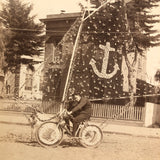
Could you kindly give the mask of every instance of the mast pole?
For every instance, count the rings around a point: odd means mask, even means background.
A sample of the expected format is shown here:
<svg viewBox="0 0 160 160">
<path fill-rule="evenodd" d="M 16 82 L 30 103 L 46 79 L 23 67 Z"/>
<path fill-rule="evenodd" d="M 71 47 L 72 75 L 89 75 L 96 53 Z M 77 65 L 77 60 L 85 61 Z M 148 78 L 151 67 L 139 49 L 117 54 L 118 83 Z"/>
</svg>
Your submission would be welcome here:
<svg viewBox="0 0 160 160">
<path fill-rule="evenodd" d="M 75 53 L 79 39 L 81 32 L 84 20 L 84 18 L 86 11 L 84 11 L 82 18 L 81 23 L 79 27 L 79 28 L 75 42 L 72 53 L 69 66 L 68 72 L 65 85 L 63 94 L 62 98 L 62 102 L 60 108 L 61 110 L 63 106 L 63 103 L 65 100 L 68 89 L 69 84 L 69 80 L 71 76 L 72 72 L 73 62 L 75 54 Z"/>
</svg>

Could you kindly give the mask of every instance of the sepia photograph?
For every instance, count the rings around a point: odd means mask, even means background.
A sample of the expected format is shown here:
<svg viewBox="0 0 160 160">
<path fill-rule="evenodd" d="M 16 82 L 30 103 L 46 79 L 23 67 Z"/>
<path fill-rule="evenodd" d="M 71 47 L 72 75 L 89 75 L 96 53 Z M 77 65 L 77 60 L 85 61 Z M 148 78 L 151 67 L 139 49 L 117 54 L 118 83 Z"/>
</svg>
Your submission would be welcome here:
<svg viewBox="0 0 160 160">
<path fill-rule="evenodd" d="M 160 0 L 44 0 L 0 0 L 0 160 L 100 160 L 160 160 Z"/>
</svg>

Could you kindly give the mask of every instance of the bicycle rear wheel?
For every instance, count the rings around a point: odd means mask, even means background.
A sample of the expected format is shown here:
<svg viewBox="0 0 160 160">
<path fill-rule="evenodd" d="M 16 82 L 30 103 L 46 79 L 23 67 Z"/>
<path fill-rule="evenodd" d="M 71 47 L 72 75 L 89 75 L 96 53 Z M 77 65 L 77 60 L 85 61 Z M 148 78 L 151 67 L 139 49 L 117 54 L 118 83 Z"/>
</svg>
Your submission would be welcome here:
<svg viewBox="0 0 160 160">
<path fill-rule="evenodd" d="M 103 138 L 103 134 L 101 129 L 98 126 L 94 125 L 90 125 L 83 127 L 80 131 L 79 135 L 80 139 L 80 143 L 85 147 L 92 147 L 90 148 L 95 147 L 93 148 L 98 147 L 98 145 L 102 142 Z"/>
<path fill-rule="evenodd" d="M 53 122 L 45 122 L 41 124 L 38 128 L 36 132 L 36 137 L 39 144 L 46 147 L 46 146 L 50 146 L 55 147 L 60 144 L 63 138 L 63 133 L 62 128 Z"/>
</svg>

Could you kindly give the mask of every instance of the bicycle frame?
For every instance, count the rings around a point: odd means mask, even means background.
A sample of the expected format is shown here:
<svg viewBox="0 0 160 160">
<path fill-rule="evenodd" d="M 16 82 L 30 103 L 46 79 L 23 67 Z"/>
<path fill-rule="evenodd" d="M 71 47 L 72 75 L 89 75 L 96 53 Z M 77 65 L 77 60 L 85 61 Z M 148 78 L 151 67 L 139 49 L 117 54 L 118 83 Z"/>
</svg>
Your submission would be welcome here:
<svg viewBox="0 0 160 160">
<path fill-rule="evenodd" d="M 73 128 L 73 126 L 69 125 L 65 122 L 64 117 L 61 115 L 62 116 L 58 123 L 57 122 L 58 126 L 59 126 L 64 130 L 62 131 L 66 131 L 66 133 L 72 137 L 72 132 L 67 128 Z M 80 130 L 86 126 L 88 125 L 88 121 L 87 123 L 85 122 L 81 122 L 79 125 L 77 130 L 75 134 L 76 136 L 76 138 L 80 138 L 79 135 Z"/>
</svg>

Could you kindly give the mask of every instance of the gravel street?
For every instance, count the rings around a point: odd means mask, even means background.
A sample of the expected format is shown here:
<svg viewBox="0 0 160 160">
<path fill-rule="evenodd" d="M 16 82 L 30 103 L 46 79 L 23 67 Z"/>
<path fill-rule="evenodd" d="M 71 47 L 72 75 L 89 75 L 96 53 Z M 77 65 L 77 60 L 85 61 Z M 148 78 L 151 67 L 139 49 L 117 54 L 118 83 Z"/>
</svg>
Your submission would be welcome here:
<svg viewBox="0 0 160 160">
<path fill-rule="evenodd" d="M 35 142 L 31 142 L 30 135 L 30 131 L 31 131 L 29 126 L 14 125 L 6 124 L 0 124 L 1 131 L 0 134 L 0 159 L 7 160 L 45 160 L 53 160 L 51 159 L 58 160 L 105 160 L 103 159 L 112 160 L 159 160 L 160 154 L 160 139 L 156 138 L 139 137 L 133 136 L 124 135 L 116 134 L 104 134 L 104 139 L 102 144 L 97 148 L 85 148 L 81 147 L 78 143 L 74 143 L 69 139 L 65 139 L 59 147 L 53 148 L 44 148 L 40 146 Z"/>
</svg>

